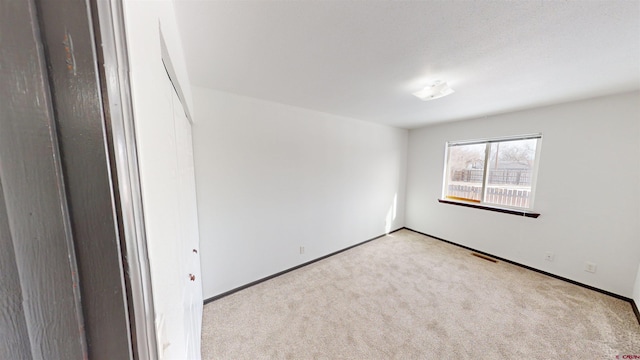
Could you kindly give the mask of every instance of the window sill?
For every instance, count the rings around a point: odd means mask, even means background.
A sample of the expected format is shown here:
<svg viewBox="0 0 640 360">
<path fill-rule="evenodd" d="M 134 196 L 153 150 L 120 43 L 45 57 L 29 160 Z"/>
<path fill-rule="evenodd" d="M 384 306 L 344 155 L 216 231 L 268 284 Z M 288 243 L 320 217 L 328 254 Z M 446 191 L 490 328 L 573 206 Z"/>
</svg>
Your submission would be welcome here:
<svg viewBox="0 0 640 360">
<path fill-rule="evenodd" d="M 538 218 L 541 214 L 537 213 L 525 210 L 519 210 L 488 206 L 484 205 L 477 204 L 457 201 L 446 200 L 442 199 L 438 199 L 438 202 L 441 203 L 462 206 L 497 212 L 515 215 L 534 218 Z"/>
</svg>

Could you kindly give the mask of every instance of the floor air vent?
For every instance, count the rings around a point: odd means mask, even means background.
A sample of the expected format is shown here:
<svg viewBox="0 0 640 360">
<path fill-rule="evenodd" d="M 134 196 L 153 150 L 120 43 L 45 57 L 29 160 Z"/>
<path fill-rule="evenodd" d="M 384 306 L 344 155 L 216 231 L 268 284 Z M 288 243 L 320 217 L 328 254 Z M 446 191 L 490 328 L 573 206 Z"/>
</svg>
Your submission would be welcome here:
<svg viewBox="0 0 640 360">
<path fill-rule="evenodd" d="M 497 260 L 496 260 L 484 255 L 476 253 L 471 253 L 472 255 L 488 261 L 495 263 L 497 263 Z"/>
</svg>

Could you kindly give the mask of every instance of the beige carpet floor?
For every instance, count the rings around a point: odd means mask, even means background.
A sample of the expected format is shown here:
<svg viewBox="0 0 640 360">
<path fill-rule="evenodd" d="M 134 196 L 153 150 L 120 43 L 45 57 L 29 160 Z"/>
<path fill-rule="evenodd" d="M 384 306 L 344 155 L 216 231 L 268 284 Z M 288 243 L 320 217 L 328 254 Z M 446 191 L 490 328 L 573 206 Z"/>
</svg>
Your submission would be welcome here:
<svg viewBox="0 0 640 360">
<path fill-rule="evenodd" d="M 640 354 L 640 327 L 629 303 L 603 294 L 503 262 L 493 263 L 470 255 L 470 251 L 406 230 L 402 230 L 207 304 L 204 309 L 202 344 L 203 359 L 545 359 L 616 359 L 616 355 Z"/>
</svg>

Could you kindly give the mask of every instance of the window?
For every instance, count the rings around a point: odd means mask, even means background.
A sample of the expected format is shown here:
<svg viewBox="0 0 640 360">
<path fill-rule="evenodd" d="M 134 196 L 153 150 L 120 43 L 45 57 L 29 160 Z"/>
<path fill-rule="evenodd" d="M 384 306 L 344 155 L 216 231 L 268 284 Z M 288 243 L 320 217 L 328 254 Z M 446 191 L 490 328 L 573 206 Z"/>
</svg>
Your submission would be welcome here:
<svg viewBox="0 0 640 360">
<path fill-rule="evenodd" d="M 480 140 L 448 142 L 446 146 L 446 152 L 443 194 L 443 199 L 489 207 L 526 210 L 532 209 L 537 167 L 540 150 L 541 134 L 514 136 L 515 137 Z"/>
</svg>

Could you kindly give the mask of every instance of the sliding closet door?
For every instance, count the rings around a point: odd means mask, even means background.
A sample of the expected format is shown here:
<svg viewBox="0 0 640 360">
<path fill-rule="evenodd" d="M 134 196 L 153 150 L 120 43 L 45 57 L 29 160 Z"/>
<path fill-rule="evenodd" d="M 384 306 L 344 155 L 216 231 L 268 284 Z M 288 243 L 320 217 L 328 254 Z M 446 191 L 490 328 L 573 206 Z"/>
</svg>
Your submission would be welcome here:
<svg viewBox="0 0 640 360">
<path fill-rule="evenodd" d="M 50 92 L 46 62 L 36 7 L 32 0 L 18 1 L 0 1 L 0 181 L 2 193 L 0 200 L 1 273 L 0 278 L 0 359 L 82 359 L 87 357 L 87 352 L 75 252 L 68 211 L 52 101 Z"/>
<path fill-rule="evenodd" d="M 54 1 L 36 0 L 42 37 L 45 44 L 45 54 L 56 119 L 57 134 L 65 186 L 77 263 L 87 345 L 89 359 L 96 360 L 126 359 L 132 356 L 132 347 L 123 258 L 119 225 L 117 218 L 118 212 L 114 191 L 114 178 L 108 151 L 106 123 L 109 119 L 109 112 L 102 109 L 104 99 L 99 79 L 97 47 L 101 47 L 101 42 L 96 43 L 89 3 L 81 0 Z"/>
<path fill-rule="evenodd" d="M 189 359 L 200 358 L 200 340 L 203 300 L 202 293 L 199 248 L 198 216 L 197 212 L 191 124 L 175 91 L 172 91 L 172 103 L 174 111 L 174 119 L 176 146 L 176 169 L 178 184 L 178 207 L 180 230 L 181 235 L 180 240 L 181 262 L 182 271 L 188 278 L 183 294 L 184 315 L 187 355 Z"/>
<path fill-rule="evenodd" d="M 111 111 L 103 111 L 103 104 L 117 105 L 119 99 L 103 95 L 102 85 L 113 83 L 114 77 L 108 78 L 98 71 L 103 59 L 111 55 L 102 40 L 97 40 L 94 32 L 97 19 L 91 16 L 97 1 L 0 0 L 0 359 L 132 359 L 133 354 L 130 325 L 126 285 L 131 268 L 123 269 L 130 253 L 122 253 L 119 221 L 120 210 L 115 196 L 126 196 L 113 190 L 118 182 L 117 173 L 111 171 L 111 156 L 115 151 L 109 144 Z"/>
<path fill-rule="evenodd" d="M 3 194 L 1 180 L 0 182 L 0 250 L 0 290 L 0 358 L 5 357 L 8 359 L 31 359 L 31 353 L 30 344 L 22 301 L 22 292 L 19 280 L 19 276 L 8 218 Z"/>
</svg>

